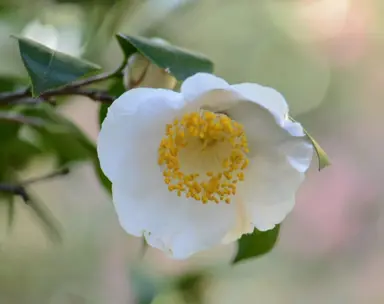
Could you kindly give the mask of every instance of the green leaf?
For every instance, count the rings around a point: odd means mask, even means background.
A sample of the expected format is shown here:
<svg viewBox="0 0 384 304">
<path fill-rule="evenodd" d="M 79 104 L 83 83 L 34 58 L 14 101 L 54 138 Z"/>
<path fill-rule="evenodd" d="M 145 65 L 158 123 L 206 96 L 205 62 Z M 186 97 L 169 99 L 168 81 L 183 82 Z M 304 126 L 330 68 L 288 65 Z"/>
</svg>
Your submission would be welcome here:
<svg viewBox="0 0 384 304">
<path fill-rule="evenodd" d="M 23 138 L 20 134 L 24 126 L 18 123 L 0 122 L 0 182 L 9 183 L 18 183 L 14 175 L 16 171 L 24 169 L 29 163 L 33 157 L 40 155 L 44 152 L 41 147 Z M 31 199 L 28 205 L 37 217 L 52 240 L 56 241 L 60 240 L 60 233 L 54 218 L 49 211 L 35 199 Z M 47 121 L 58 123 L 52 119 L 52 115 L 47 115 L 42 108 L 45 109 L 50 106 L 44 104 L 34 107 L 12 107 L 13 113 L 25 114 L 29 112 L 31 117 L 42 118 L 47 118 Z M 5 198 L 8 210 L 8 219 L 7 217 L 8 230 L 11 229 L 14 221 L 15 208 L 13 195 L 4 195 L 0 192 L 1 198 Z M 38 127 L 34 126 L 44 132 L 58 125 L 52 124 L 46 125 Z M 71 150 L 71 147 L 66 148 Z"/>
<path fill-rule="evenodd" d="M 278 238 L 280 227 L 280 225 L 276 225 L 274 229 L 263 232 L 259 231 L 255 229 L 252 234 L 243 235 L 238 242 L 238 250 L 236 255 L 232 263 L 237 263 L 241 261 L 254 258 L 263 255 L 272 250 Z"/>
<path fill-rule="evenodd" d="M 14 123 L 7 121 L 0 120 L 0 145 L 1 147 L 5 147 L 8 141 L 12 140 L 17 137 L 19 131 L 21 127 L 21 124 L 15 123 Z"/>
<path fill-rule="evenodd" d="M 137 270 L 131 270 L 130 276 L 134 295 L 135 299 L 135 303 L 142 304 L 150 304 L 159 292 L 159 288 L 154 280 L 150 277 L 144 273 Z"/>
<path fill-rule="evenodd" d="M 97 158 L 96 147 L 94 143 L 86 136 L 82 130 L 69 120 L 56 112 L 54 108 L 47 104 L 43 103 L 27 109 L 22 112 L 28 115 L 41 118 L 49 123 L 47 126 L 37 127 L 39 126 L 31 126 L 30 128 L 35 131 L 42 149 L 46 152 L 55 154 L 58 160 L 59 166 L 64 166 L 72 162 L 87 160 L 94 160 Z"/>
<path fill-rule="evenodd" d="M 101 105 L 100 103 L 99 114 L 99 124 L 101 125 L 103 122 L 107 114 L 109 106 L 108 104 L 102 103 Z"/>
<path fill-rule="evenodd" d="M 321 170 L 328 166 L 332 165 L 331 164 L 327 154 L 309 133 L 305 130 L 304 131 L 305 133 L 311 142 L 314 147 L 315 150 L 318 158 L 318 164 L 319 170 Z"/>
<path fill-rule="evenodd" d="M 13 91 L 18 85 L 25 84 L 25 82 L 23 79 L 17 78 L 13 76 L 0 75 L 0 92 Z"/>
<path fill-rule="evenodd" d="M 97 72 L 101 68 L 94 64 L 68 55 L 51 49 L 30 39 L 19 37 L 15 37 L 18 41 L 20 54 L 25 67 L 26 68 L 32 84 L 32 93 L 34 97 L 40 95 L 44 92 L 55 88 L 63 86 L 81 78 Z"/>
<path fill-rule="evenodd" d="M 0 181 L 9 181 L 9 177 L 8 174 L 17 170 L 21 170 L 25 168 L 28 164 L 32 157 L 40 154 L 41 150 L 37 147 L 26 141 L 19 136 L 22 125 L 19 123 L 15 123 L 11 121 L 1 120 L 0 118 L 0 147 L 1 145 L 0 154 Z M 19 113 L 16 111 L 12 111 L 11 113 Z"/>
<path fill-rule="evenodd" d="M 304 128 L 304 131 L 306 135 L 311 142 L 316 152 L 318 159 L 318 165 L 319 171 L 325 168 L 326 167 L 331 165 L 331 163 L 327 154 L 316 141 Z M 290 116 L 290 120 L 294 122 L 297 122 L 291 117 Z"/>
<path fill-rule="evenodd" d="M 12 140 L 8 141 L 8 143 L 4 147 L 0 153 L 0 167 L 5 166 L 12 171 L 21 170 L 25 168 L 28 165 L 32 158 L 38 155 L 43 151 L 38 147 L 22 139 L 16 137 Z"/>
<path fill-rule="evenodd" d="M 29 200 L 25 202 L 30 209 L 40 222 L 45 231 L 50 239 L 55 242 L 61 241 L 61 236 L 58 222 L 57 221 L 49 210 L 28 192 L 28 196 Z M 0 192 L 0 199 L 4 200 L 7 206 L 7 230 L 9 233 L 12 228 L 14 223 L 15 213 L 15 195 L 6 193 L 5 194 Z M 15 184 L 20 184 L 20 182 L 14 181 Z M 15 180 L 13 177 L 9 179 Z M 8 174 L 9 177 L 12 176 Z"/>
<path fill-rule="evenodd" d="M 48 237 L 54 242 L 61 242 L 62 239 L 58 222 L 49 209 L 43 204 L 38 201 L 35 197 L 31 197 L 30 193 L 27 194 L 30 196 L 31 200 L 28 204 L 28 205 L 31 209 L 40 222 L 47 233 Z"/>
<path fill-rule="evenodd" d="M 0 118 L 0 147 L 5 147 L 6 143 L 10 140 L 16 138 L 19 131 L 21 127 L 21 123 L 17 123 L 4 119 L 8 113 L 10 114 L 14 113 L 17 114 L 18 108 L 17 106 L 1 105 Z M 22 79 L 11 76 L 0 75 L 0 96 L 3 94 L 7 94 L 15 90 L 19 85 L 23 83 Z"/>
<path fill-rule="evenodd" d="M 14 223 L 15 213 L 15 208 L 14 195 L 9 195 L 11 196 L 8 196 L 6 201 L 8 214 L 7 215 L 7 232 L 11 232 L 10 231 L 12 228 Z"/>
<path fill-rule="evenodd" d="M 199 304 L 203 303 L 203 296 L 206 285 L 207 287 L 208 276 L 206 273 L 200 272 L 190 272 L 192 273 L 187 273 L 178 278 L 177 279 L 175 288 L 180 292 L 186 303 L 194 303 Z"/>
<path fill-rule="evenodd" d="M 201 54 L 193 53 L 187 50 L 171 45 L 161 44 L 148 38 L 128 36 L 123 34 L 118 34 L 117 39 L 124 53 L 126 58 L 137 52 L 141 53 L 144 56 L 159 67 L 164 69 L 174 76 L 177 80 L 182 81 L 198 72 L 202 72 L 213 73 L 213 62 Z"/>
</svg>

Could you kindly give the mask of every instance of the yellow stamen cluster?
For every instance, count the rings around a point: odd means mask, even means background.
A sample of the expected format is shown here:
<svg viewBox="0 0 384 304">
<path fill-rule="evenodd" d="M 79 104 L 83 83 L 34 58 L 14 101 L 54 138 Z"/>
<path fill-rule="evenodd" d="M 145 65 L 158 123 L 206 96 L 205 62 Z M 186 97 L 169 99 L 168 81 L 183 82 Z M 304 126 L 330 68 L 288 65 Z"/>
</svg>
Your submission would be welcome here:
<svg viewBox="0 0 384 304">
<path fill-rule="evenodd" d="M 185 195 L 188 198 L 193 198 L 205 204 L 209 202 L 219 203 L 221 200 L 229 204 L 231 200 L 231 196 L 236 194 L 237 183 L 244 180 L 244 170 L 248 165 L 248 160 L 246 154 L 249 152 L 247 139 L 242 125 L 232 120 L 228 116 L 221 114 L 217 114 L 207 111 L 199 113 L 195 112 L 185 114 L 181 120 L 175 119 L 172 124 L 166 126 L 165 136 L 161 142 L 158 151 L 158 164 L 164 167 L 163 173 L 164 181 L 168 186 L 169 191 L 173 191 L 179 196 Z M 181 149 L 186 148 L 192 139 L 198 139 L 201 143 L 203 149 L 219 143 L 229 143 L 230 150 L 227 157 L 223 159 L 221 164 L 222 170 L 219 172 L 207 172 L 202 175 L 197 173 L 185 174 L 180 170 L 180 164 L 179 153 Z"/>
</svg>

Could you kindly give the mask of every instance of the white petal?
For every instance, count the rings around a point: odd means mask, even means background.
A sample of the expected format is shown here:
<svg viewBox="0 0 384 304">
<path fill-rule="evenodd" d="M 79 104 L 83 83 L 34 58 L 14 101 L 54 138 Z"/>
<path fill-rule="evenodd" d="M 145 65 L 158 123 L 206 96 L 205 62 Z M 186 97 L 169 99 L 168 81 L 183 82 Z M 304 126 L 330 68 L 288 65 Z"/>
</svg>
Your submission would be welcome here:
<svg viewBox="0 0 384 304">
<path fill-rule="evenodd" d="M 280 119 L 286 118 L 288 111 L 288 106 L 286 102 L 284 97 L 279 92 L 272 88 L 253 83 L 242 83 L 244 84 L 231 85 L 232 89 L 244 98 L 248 100 L 256 103 L 271 111 L 274 115 Z"/>
<path fill-rule="evenodd" d="M 283 120 L 280 124 L 277 123 L 275 118 L 270 111 L 255 103 L 247 101 L 239 101 L 238 104 L 227 110 L 227 114 L 234 120 L 238 122 L 244 126 L 245 132 L 248 140 L 250 151 L 250 155 L 255 155 L 256 153 L 271 147 L 275 149 L 279 143 L 283 142 L 292 137 L 282 126 L 284 124 Z"/>
<path fill-rule="evenodd" d="M 311 144 L 303 139 L 302 141 L 296 140 L 292 140 L 288 142 L 284 143 L 280 146 L 280 150 L 287 155 L 287 158 L 291 165 L 298 171 L 303 173 L 307 171 L 311 164 L 312 159 L 314 150 L 312 144 Z"/>
<path fill-rule="evenodd" d="M 211 247 L 220 243 L 223 238 L 235 222 L 235 211 L 233 205 L 223 204 L 203 204 L 193 199 L 180 198 L 174 193 L 169 192 L 160 175 L 156 175 L 154 171 L 150 176 L 156 177 L 150 181 L 148 186 L 134 187 L 120 182 L 113 184 L 113 199 L 121 225 L 129 233 L 138 236 L 144 234 L 148 243 L 177 259 L 184 259 L 197 252 Z M 127 171 L 127 175 L 136 173 Z"/>
<path fill-rule="evenodd" d="M 198 73 L 186 79 L 183 83 L 180 90 L 185 99 L 190 101 L 195 100 L 207 93 L 214 90 L 230 90 L 230 85 L 224 80 L 214 75 L 206 73 Z"/>
<path fill-rule="evenodd" d="M 305 172 L 308 168 L 311 162 L 313 154 L 313 146 L 308 141 L 302 127 L 299 123 L 286 120 L 281 120 L 278 124 L 270 112 L 257 104 L 245 101 L 240 101 L 235 105 L 226 111 L 230 117 L 243 125 L 248 141 L 251 157 L 262 154 L 267 154 L 270 150 L 275 151 L 279 151 L 287 156 L 292 165 L 300 172 Z"/>
<path fill-rule="evenodd" d="M 252 159 L 249 167 L 246 173 L 246 178 L 244 184 L 241 188 L 247 208 L 253 223 L 256 228 L 262 231 L 271 229 L 277 224 L 281 223 L 289 212 L 291 211 L 295 203 L 295 194 L 304 179 L 304 174 L 298 171 L 290 164 L 285 156 L 277 153 L 273 153 L 263 156 L 258 156 Z"/>
<path fill-rule="evenodd" d="M 149 160 L 157 161 L 156 149 L 164 133 L 165 125 L 173 120 L 173 119 L 183 106 L 184 102 L 180 94 L 169 90 L 144 88 L 136 88 L 125 93 L 113 102 L 103 123 L 98 139 L 98 154 L 102 170 L 112 182 L 117 179 L 119 174 L 127 170 L 141 170 L 141 166 L 146 166 Z"/>
<path fill-rule="evenodd" d="M 305 136 L 304 130 L 301 125 L 301 124 L 297 122 L 293 122 L 289 120 L 284 120 L 282 125 L 285 130 L 290 134 L 293 136 L 297 137 L 301 137 Z"/>
<path fill-rule="evenodd" d="M 234 227 L 228 232 L 222 241 L 222 243 L 227 244 L 235 241 L 240 238 L 244 234 L 248 234 L 253 232 L 254 228 L 252 224 L 252 220 L 247 212 L 247 208 L 242 197 L 237 194 L 232 203 L 236 206 L 236 223 Z"/>
<path fill-rule="evenodd" d="M 294 168 L 300 172 L 306 172 L 310 165 L 312 160 L 314 150 L 313 146 L 306 137 L 303 129 L 300 123 L 287 120 L 288 121 L 284 121 L 283 127 L 292 137 L 282 142 L 278 145 L 280 152 L 287 155 L 287 159 Z"/>
<path fill-rule="evenodd" d="M 275 205 L 264 205 L 260 204 L 254 211 L 252 220 L 256 228 L 260 231 L 265 231 L 273 229 L 277 224 L 281 223 L 292 210 L 295 204 L 295 198 L 293 197 L 286 201 L 282 201 Z"/>
</svg>

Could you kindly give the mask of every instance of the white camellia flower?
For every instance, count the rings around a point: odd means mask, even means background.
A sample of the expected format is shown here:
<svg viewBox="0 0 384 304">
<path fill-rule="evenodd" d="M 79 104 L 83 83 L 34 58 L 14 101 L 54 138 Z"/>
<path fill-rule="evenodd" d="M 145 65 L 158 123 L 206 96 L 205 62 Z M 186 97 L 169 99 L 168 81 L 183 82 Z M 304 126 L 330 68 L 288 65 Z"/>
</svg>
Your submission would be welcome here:
<svg viewBox="0 0 384 304">
<path fill-rule="evenodd" d="M 255 229 L 266 231 L 281 223 L 294 206 L 296 193 L 312 160 L 313 148 L 306 138 L 301 125 L 288 119 L 288 106 L 282 95 L 271 88 L 251 83 L 232 85 L 212 74 L 198 73 L 184 81 L 180 93 L 163 89 L 141 88 L 133 89 L 120 96 L 110 107 L 102 126 L 98 141 L 98 153 L 102 170 L 112 183 L 113 200 L 121 226 L 131 235 L 144 236 L 150 245 L 160 249 L 177 259 L 184 259 L 195 253 L 218 244 L 232 242 Z"/>
</svg>

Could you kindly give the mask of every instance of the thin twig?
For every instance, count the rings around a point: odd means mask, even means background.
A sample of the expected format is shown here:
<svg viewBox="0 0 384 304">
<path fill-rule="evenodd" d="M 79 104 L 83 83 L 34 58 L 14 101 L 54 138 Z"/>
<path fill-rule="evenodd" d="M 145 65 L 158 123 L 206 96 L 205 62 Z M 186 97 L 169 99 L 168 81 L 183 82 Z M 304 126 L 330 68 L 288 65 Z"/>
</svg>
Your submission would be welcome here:
<svg viewBox="0 0 384 304">
<path fill-rule="evenodd" d="M 37 117 L 33 117 L 25 116 L 20 114 L 9 112 L 4 112 L 0 111 L 0 121 L 3 120 L 13 123 L 19 123 L 29 125 L 37 126 L 41 126 L 45 125 L 45 121 L 42 119 Z"/>
<path fill-rule="evenodd" d="M 146 253 L 148 249 L 148 244 L 144 236 L 142 239 L 142 244 L 139 251 L 139 257 L 138 255 L 139 260 L 143 260 Z"/>
<path fill-rule="evenodd" d="M 52 173 L 39 177 L 30 179 L 23 182 L 11 184 L 12 183 L 0 183 L 0 192 L 7 193 L 12 195 L 21 197 L 25 204 L 29 206 L 44 226 L 49 236 L 52 240 L 59 243 L 62 239 L 58 224 L 48 209 L 46 209 L 43 205 L 39 204 L 37 200 L 31 195 L 30 195 L 26 189 L 27 186 L 34 183 L 65 175 L 69 173 L 69 168 L 64 168 Z M 13 205 L 11 205 L 9 211 L 10 221 L 12 221 L 13 213 Z"/>
<path fill-rule="evenodd" d="M 36 105 L 44 102 L 53 103 L 51 100 L 45 100 L 41 98 L 26 97 L 22 97 L 24 98 L 14 100 L 14 101 L 8 103 L 8 105 L 17 105 L 21 104 L 26 105 Z M 1 107 L 1 102 L 0 105 Z"/>
<path fill-rule="evenodd" d="M 43 181 L 57 177 L 62 176 L 69 174 L 69 168 L 63 168 L 59 170 L 42 176 L 30 179 L 20 183 L 22 186 L 26 186 L 34 183 Z"/>
<path fill-rule="evenodd" d="M 108 94 L 108 92 L 99 90 L 89 89 L 85 89 L 68 87 L 61 90 L 59 90 L 48 92 L 42 94 L 41 97 L 45 99 L 51 97 L 57 96 L 72 95 L 85 96 L 95 101 L 98 101 L 104 103 L 111 104 L 115 99 L 115 97 Z"/>
<path fill-rule="evenodd" d="M 38 104 L 42 102 L 48 102 L 52 103 L 52 97 L 59 96 L 76 95 L 89 97 L 90 99 L 104 103 L 110 104 L 115 100 L 115 96 L 108 95 L 108 92 L 100 90 L 90 89 L 73 88 L 70 86 L 43 92 L 39 97 L 35 98 L 28 95 L 31 93 L 27 93 L 24 95 L 19 94 L 15 95 L 9 94 L 4 94 L 4 99 L 0 94 L 0 105 L 30 104 Z"/>
<path fill-rule="evenodd" d="M 3 103 L 3 100 L 5 103 L 9 103 L 16 100 L 25 98 L 30 96 L 31 92 L 29 87 L 21 89 L 13 92 L 6 92 L 0 93 L 0 103 Z"/>
<path fill-rule="evenodd" d="M 126 70 L 125 72 L 127 76 L 127 80 L 125 80 L 128 84 L 128 88 L 131 89 L 138 87 L 143 81 L 145 77 L 147 74 L 148 70 L 150 66 L 150 63 L 148 62 L 145 68 L 139 78 L 135 81 L 131 79 L 130 80 L 129 70 L 129 66 L 126 66 Z"/>
<path fill-rule="evenodd" d="M 31 199 L 26 190 L 25 187 L 34 183 L 51 179 L 56 177 L 65 175 L 69 173 L 69 169 L 68 168 L 64 168 L 59 170 L 40 177 L 32 178 L 28 180 L 22 182 L 11 184 L 13 183 L 0 183 L 0 192 L 11 194 L 18 196 L 20 196 L 27 205 L 31 200 Z"/>
<path fill-rule="evenodd" d="M 36 199 L 28 193 L 24 186 L 15 184 L 4 184 L 0 183 L 0 191 L 21 197 L 25 204 L 36 214 L 38 218 L 43 224 L 48 234 L 52 241 L 56 242 L 60 242 L 62 239 L 60 231 L 55 219 L 51 214 L 48 209 L 45 209 L 44 206 L 40 205 Z M 14 214 L 14 209 L 13 202 L 11 200 L 9 210 L 9 225 L 12 225 Z"/>
<path fill-rule="evenodd" d="M 0 183 L 0 192 L 2 192 L 12 194 L 18 196 L 20 196 L 26 204 L 29 204 L 30 200 L 30 198 L 25 189 L 22 185 L 14 184 L 12 184 Z"/>
<path fill-rule="evenodd" d="M 50 90 L 47 91 L 40 95 L 36 100 L 36 102 L 33 102 L 32 94 L 30 88 L 25 88 L 17 91 L 0 93 L 0 105 L 6 105 L 18 103 L 37 103 L 43 101 L 48 101 L 50 97 L 66 95 L 79 95 L 86 96 L 96 101 L 107 103 L 111 103 L 115 98 L 114 96 L 110 96 L 107 92 L 103 91 L 87 89 L 83 89 L 83 87 L 99 82 L 113 78 L 121 76 L 127 61 L 125 59 L 120 66 L 115 70 L 111 72 L 103 73 L 92 76 L 88 78 L 75 81 L 65 86 Z"/>
<path fill-rule="evenodd" d="M 121 76 L 122 72 L 124 69 L 126 65 L 127 60 L 124 60 L 120 66 L 115 70 L 111 72 L 102 73 L 88 78 L 76 81 L 71 83 L 68 87 L 73 88 L 79 88 L 102 81 L 112 78 L 116 77 Z"/>
</svg>

